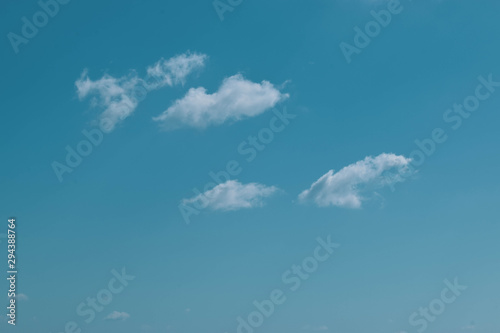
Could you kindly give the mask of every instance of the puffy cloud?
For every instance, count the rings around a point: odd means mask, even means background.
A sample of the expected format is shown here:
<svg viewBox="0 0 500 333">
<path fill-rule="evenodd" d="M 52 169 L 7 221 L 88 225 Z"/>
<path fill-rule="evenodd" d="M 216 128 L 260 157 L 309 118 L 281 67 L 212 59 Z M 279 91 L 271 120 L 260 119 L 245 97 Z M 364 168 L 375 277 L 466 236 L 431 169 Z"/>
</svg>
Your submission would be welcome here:
<svg viewBox="0 0 500 333">
<path fill-rule="evenodd" d="M 331 170 L 314 182 L 309 189 L 302 192 L 299 196 L 299 200 L 303 202 L 311 201 L 315 202 L 318 206 L 335 206 L 351 208 L 360 208 L 364 199 L 361 194 L 372 191 L 377 187 L 388 186 L 405 180 L 400 173 L 390 173 L 391 170 L 400 169 L 404 169 L 408 167 L 411 159 L 399 155 L 383 153 L 375 157 L 369 156 L 362 160 L 342 168 L 339 172 L 335 173 Z"/>
<path fill-rule="evenodd" d="M 244 78 L 240 73 L 225 79 L 217 91 L 212 94 L 207 93 L 206 89 L 202 87 L 195 88 L 191 88 L 184 97 L 176 101 L 165 111 L 160 115 L 154 118 L 155 121 L 159 122 L 166 128 L 174 128 L 184 126 L 182 125 L 200 128 L 204 128 L 213 125 L 219 125 L 229 120 L 236 121 L 246 118 L 256 116 L 273 107 L 279 102 L 289 97 L 288 94 L 283 94 L 268 81 L 263 81 L 260 83 L 255 83 Z"/>
<path fill-rule="evenodd" d="M 130 316 L 130 314 L 123 312 L 114 311 L 104 318 L 107 320 L 125 320 L 129 318 Z"/>
<path fill-rule="evenodd" d="M 183 199 L 182 203 L 185 205 L 192 203 L 200 204 L 205 208 L 209 208 L 213 210 L 219 210 L 226 211 L 263 206 L 263 199 L 270 196 L 279 190 L 273 186 L 269 187 L 261 184 L 255 183 L 242 184 L 235 180 L 228 180 L 203 193 L 201 193 L 194 197 L 189 199 Z"/>
<path fill-rule="evenodd" d="M 100 116 L 101 122 L 106 122 L 105 126 L 111 131 L 120 122 L 131 115 L 135 110 L 144 94 L 148 91 L 158 89 L 167 85 L 171 86 L 179 84 L 184 84 L 186 77 L 195 70 L 203 67 L 207 56 L 202 54 L 197 54 L 185 53 L 166 60 L 162 59 L 152 66 L 147 68 L 148 75 L 143 79 L 138 77 L 134 70 L 130 75 L 118 78 L 106 74 L 99 79 L 94 81 L 89 78 L 87 70 L 84 70 L 81 76 L 75 83 L 77 89 L 77 93 L 80 100 L 90 96 L 93 97 L 91 104 L 94 107 L 98 106 L 104 109 Z"/>
</svg>

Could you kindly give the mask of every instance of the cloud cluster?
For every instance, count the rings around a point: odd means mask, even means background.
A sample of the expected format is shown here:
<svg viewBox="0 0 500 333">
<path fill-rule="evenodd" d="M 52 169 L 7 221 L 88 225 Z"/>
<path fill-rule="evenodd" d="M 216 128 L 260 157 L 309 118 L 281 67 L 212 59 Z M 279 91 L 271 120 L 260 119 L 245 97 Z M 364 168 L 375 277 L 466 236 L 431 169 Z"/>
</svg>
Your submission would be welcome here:
<svg viewBox="0 0 500 333">
<path fill-rule="evenodd" d="M 236 121 L 251 117 L 258 115 L 271 108 L 284 99 L 288 98 L 288 94 L 282 93 L 277 89 L 269 81 L 263 81 L 260 83 L 255 83 L 246 79 L 239 73 L 223 80 L 222 84 L 216 92 L 209 94 L 204 87 L 191 88 L 183 98 L 179 99 L 159 116 L 154 118 L 155 121 L 161 122 L 164 127 L 169 128 L 175 128 L 183 125 L 200 128 L 204 128 L 213 125 L 219 125 L 227 121 Z"/>
<path fill-rule="evenodd" d="M 300 203 L 311 202 L 321 207 L 334 206 L 349 208 L 361 208 L 363 201 L 367 200 L 366 194 L 373 194 L 376 189 L 404 181 L 408 176 L 414 172 L 410 165 L 411 159 L 401 155 L 383 153 L 375 157 L 368 156 L 358 162 L 348 165 L 336 173 L 332 169 L 323 175 L 306 190 L 300 193 L 298 197 Z M 186 207 L 191 204 L 199 208 L 206 208 L 223 211 L 235 210 L 262 206 L 265 199 L 280 190 L 276 187 L 256 183 L 242 184 L 235 180 L 228 180 L 203 193 L 181 201 L 182 206 Z M 403 172 L 407 177 L 402 177 Z"/>
<path fill-rule="evenodd" d="M 273 186 L 267 186 L 256 183 L 243 184 L 235 180 L 229 180 L 218 185 L 211 189 L 192 198 L 183 200 L 182 204 L 197 204 L 201 203 L 202 206 L 209 209 L 226 211 L 235 210 L 243 208 L 250 208 L 263 206 L 263 199 L 270 196 L 279 190 Z"/>
<path fill-rule="evenodd" d="M 209 94 L 205 87 L 190 88 L 184 96 L 174 102 L 165 111 L 152 119 L 165 128 L 171 129 L 185 126 L 199 128 L 204 128 L 230 122 L 234 122 L 259 115 L 289 97 L 268 81 L 264 80 L 259 83 L 253 82 L 245 78 L 240 73 L 223 79 L 217 91 Z M 166 86 L 184 85 L 188 76 L 195 71 L 204 67 L 208 57 L 204 54 L 192 53 L 186 53 L 167 59 L 161 59 L 146 69 L 147 74 L 145 78 L 141 78 L 134 72 L 127 76 L 117 78 L 107 74 L 94 81 L 90 79 L 86 69 L 75 83 L 80 100 L 92 95 L 91 106 L 104 108 L 99 118 L 107 121 L 110 130 L 133 113 L 141 100 L 137 95 L 138 90 L 149 91 L 159 89 Z M 377 187 L 389 186 L 405 179 L 398 173 L 392 173 L 390 178 L 385 175 L 392 170 L 409 167 L 410 159 L 400 155 L 382 153 L 375 157 L 369 156 L 353 164 L 346 166 L 336 173 L 331 169 L 298 196 L 300 202 L 313 202 L 319 206 L 335 206 L 351 208 L 360 208 L 366 199 L 365 194 L 372 192 Z M 182 204 L 199 204 L 210 209 L 226 211 L 262 206 L 265 199 L 279 190 L 275 187 L 255 183 L 243 184 L 235 180 L 229 180 L 191 198 L 182 200 Z M 107 317 L 113 317 L 129 316 L 115 311 Z"/>
<path fill-rule="evenodd" d="M 350 165 L 346 166 L 336 173 L 332 170 L 329 171 L 312 184 L 310 188 L 302 192 L 299 196 L 299 200 L 302 202 L 312 201 L 319 206 L 335 206 L 351 208 L 360 208 L 364 199 L 362 195 L 366 192 L 371 191 L 376 187 L 388 186 L 394 183 L 404 181 L 405 178 L 396 176 L 388 177 L 383 176 L 384 173 L 395 169 L 407 167 L 412 160 L 401 155 L 389 154 L 384 153 L 374 157 L 369 156 L 362 160 Z"/>
<path fill-rule="evenodd" d="M 185 53 L 166 60 L 162 59 L 153 65 L 147 68 L 147 76 L 143 79 L 133 72 L 127 76 L 117 78 L 110 75 L 106 74 L 99 79 L 94 81 L 89 78 L 87 70 L 84 70 L 81 76 L 75 83 L 77 89 L 77 93 L 80 100 L 90 96 L 93 97 L 91 104 L 94 107 L 98 106 L 104 109 L 100 116 L 101 121 L 106 120 L 110 130 L 113 130 L 117 124 L 127 118 L 134 112 L 138 105 L 140 100 L 137 95 L 152 90 L 158 89 L 163 87 L 184 84 L 188 75 L 195 71 L 204 67 L 207 56 L 203 54 L 191 53 Z"/>
<path fill-rule="evenodd" d="M 283 93 L 267 80 L 257 83 L 245 79 L 240 73 L 224 79 L 218 90 L 210 95 L 204 87 L 190 88 L 183 98 L 177 100 L 169 107 L 159 115 L 152 119 L 157 122 L 164 128 L 172 129 L 184 126 L 200 128 L 221 124 L 227 121 L 236 121 L 258 115 L 273 107 L 278 103 L 288 98 L 289 94 Z M 134 70 L 127 76 L 117 78 L 107 74 L 96 80 L 89 79 L 87 70 L 83 71 L 80 77 L 75 83 L 79 100 L 92 96 L 91 105 L 94 107 L 101 107 L 100 122 L 105 121 L 109 131 L 113 130 L 117 124 L 130 116 L 136 109 L 142 97 L 149 91 L 156 90 L 166 86 L 184 85 L 188 76 L 195 71 L 204 67 L 208 58 L 206 54 L 190 53 L 184 53 L 168 59 L 161 59 L 146 69 L 147 75 L 143 78 L 139 77 Z"/>
</svg>

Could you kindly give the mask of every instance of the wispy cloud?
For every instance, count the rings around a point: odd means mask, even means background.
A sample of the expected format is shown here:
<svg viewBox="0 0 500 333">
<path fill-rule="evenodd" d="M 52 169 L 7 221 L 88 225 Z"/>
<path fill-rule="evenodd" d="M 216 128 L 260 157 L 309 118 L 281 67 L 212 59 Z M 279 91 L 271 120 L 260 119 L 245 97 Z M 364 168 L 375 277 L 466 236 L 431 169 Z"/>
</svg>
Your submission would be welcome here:
<svg viewBox="0 0 500 333">
<path fill-rule="evenodd" d="M 21 301 L 26 301 L 30 298 L 25 294 L 21 293 L 17 293 L 19 294 L 16 294 L 16 300 Z"/>
<path fill-rule="evenodd" d="M 140 330 L 144 332 L 148 332 L 153 330 L 153 327 L 149 325 L 145 324 L 143 324 L 142 326 L 141 324 Z M 168 331 L 168 328 L 167 329 Z"/>
<path fill-rule="evenodd" d="M 187 76 L 194 71 L 203 67 L 207 58 L 205 54 L 185 53 L 166 60 L 162 59 L 153 65 L 147 68 L 147 76 L 141 79 L 134 70 L 129 75 L 117 78 L 110 75 L 106 74 L 97 80 L 91 80 L 88 75 L 88 71 L 84 70 L 80 77 L 75 83 L 79 99 L 82 100 L 87 97 L 92 97 L 91 104 L 92 107 L 99 107 L 103 109 L 100 118 L 101 121 L 105 120 L 110 131 L 114 129 L 117 124 L 131 115 L 137 107 L 140 101 L 139 96 L 145 92 L 161 88 L 165 86 L 171 86 L 185 83 Z"/>
<path fill-rule="evenodd" d="M 182 54 L 166 60 L 162 59 L 153 65 L 147 68 L 147 74 L 151 77 L 155 77 L 160 79 L 157 84 L 161 86 L 166 85 L 172 86 L 173 85 L 184 84 L 188 75 L 195 70 L 204 67 L 206 61 L 208 57 L 203 54 Z"/>
<path fill-rule="evenodd" d="M 203 128 L 214 125 L 219 125 L 227 121 L 237 121 L 258 115 L 273 107 L 279 102 L 289 97 L 288 94 L 281 93 L 274 85 L 267 81 L 263 81 L 260 83 L 255 83 L 244 78 L 240 73 L 225 79 L 217 91 L 211 94 L 207 93 L 205 87 L 191 88 L 184 97 L 176 101 L 165 111 L 160 115 L 152 119 L 161 123 L 163 127 L 170 129 L 185 126 Z"/>
<path fill-rule="evenodd" d="M 98 80 L 92 81 L 88 76 L 87 69 L 76 82 L 78 96 L 81 100 L 90 95 L 94 96 L 91 103 L 93 107 L 101 106 L 104 110 L 100 116 L 100 120 L 105 119 L 110 125 L 110 130 L 114 129 L 116 124 L 128 117 L 134 112 L 138 104 L 137 100 L 134 96 L 134 90 L 141 80 L 135 76 L 116 78 L 107 74 Z"/>
<path fill-rule="evenodd" d="M 404 178 L 395 174 L 390 177 L 384 177 L 382 173 L 394 169 L 407 167 L 412 160 L 401 155 L 389 154 L 384 153 L 374 157 L 368 156 L 362 160 L 347 166 L 335 174 L 333 169 L 329 171 L 312 184 L 310 188 L 302 192 L 299 196 L 300 202 L 312 201 L 319 206 L 335 206 L 351 208 L 361 208 L 364 193 L 372 192 L 376 187 L 387 186 L 397 182 L 403 182 Z"/>
<path fill-rule="evenodd" d="M 218 185 L 211 189 L 192 198 L 183 200 L 182 204 L 199 203 L 205 208 L 208 208 L 214 210 L 219 210 L 226 211 L 263 206 L 264 202 L 263 199 L 270 196 L 279 190 L 273 186 L 266 186 L 261 184 L 255 183 L 242 184 L 236 180 L 229 180 L 224 183 Z"/>
<path fill-rule="evenodd" d="M 123 312 L 114 311 L 104 318 L 107 320 L 125 320 L 129 318 L 130 316 L 130 314 Z"/>
<path fill-rule="evenodd" d="M 461 328 L 463 330 L 471 331 L 475 331 L 476 329 L 476 325 L 474 321 L 470 322 L 470 324 Z"/>
</svg>

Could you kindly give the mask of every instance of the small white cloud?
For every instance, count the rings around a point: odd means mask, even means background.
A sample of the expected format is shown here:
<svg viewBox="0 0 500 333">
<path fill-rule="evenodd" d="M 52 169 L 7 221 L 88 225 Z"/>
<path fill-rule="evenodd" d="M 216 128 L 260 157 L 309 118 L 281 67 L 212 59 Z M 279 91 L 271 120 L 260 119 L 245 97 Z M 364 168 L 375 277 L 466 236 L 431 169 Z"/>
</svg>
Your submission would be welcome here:
<svg viewBox="0 0 500 333">
<path fill-rule="evenodd" d="M 351 208 L 360 208 L 364 199 L 362 193 L 373 192 L 373 188 L 391 185 L 405 180 L 399 173 L 393 173 L 388 176 L 383 173 L 396 169 L 400 169 L 408 167 L 411 159 L 399 155 L 383 153 L 375 157 L 369 156 L 362 160 L 342 168 L 339 172 L 335 173 L 331 170 L 317 180 L 309 189 L 302 192 L 299 196 L 300 202 L 313 201 L 319 206 L 335 206 Z"/>
<path fill-rule="evenodd" d="M 129 318 L 130 316 L 128 313 L 124 312 L 113 311 L 113 312 L 109 314 L 109 315 L 104 318 L 107 320 L 125 320 Z"/>
<path fill-rule="evenodd" d="M 203 54 L 182 54 L 166 60 L 162 59 L 153 65 L 147 68 L 147 72 L 150 77 L 158 78 L 157 84 L 162 85 L 167 85 L 171 86 L 175 84 L 184 84 L 187 76 L 195 70 L 203 67 L 208 57 Z"/>
<path fill-rule="evenodd" d="M 241 184 L 236 180 L 229 180 L 224 183 L 218 185 L 211 189 L 192 198 L 183 200 L 182 204 L 199 203 L 205 208 L 209 208 L 213 210 L 219 210 L 226 211 L 263 206 L 263 199 L 270 196 L 279 190 L 273 186 L 269 187 L 258 183 Z"/>
<path fill-rule="evenodd" d="M 100 116 L 101 120 L 105 119 L 110 126 L 109 131 L 115 128 L 116 124 L 128 117 L 134 112 L 138 104 L 137 100 L 134 96 L 134 90 L 140 80 L 134 76 L 129 77 L 115 78 L 107 74 L 97 81 L 93 81 L 89 78 L 86 69 L 75 83 L 80 100 L 90 95 L 95 95 L 91 105 L 95 106 L 99 106 L 105 109 Z"/>
<path fill-rule="evenodd" d="M 16 300 L 21 301 L 25 301 L 29 299 L 27 295 L 22 293 L 18 293 L 17 295 L 16 293 Z"/>
<path fill-rule="evenodd" d="M 179 84 L 184 84 L 186 77 L 195 70 L 203 67 L 207 56 L 203 54 L 189 53 L 185 53 L 166 60 L 162 59 L 152 66 L 147 68 L 148 75 L 143 79 L 139 77 L 134 70 L 130 75 L 118 78 L 106 74 L 99 79 L 94 81 L 89 78 L 87 70 L 84 70 L 81 76 L 75 83 L 79 99 L 81 100 L 89 96 L 94 96 L 90 104 L 94 107 L 98 106 L 104 109 L 100 116 L 100 121 L 105 121 L 109 131 L 113 130 L 117 124 L 132 114 L 138 106 L 141 97 L 148 91 L 158 89 L 167 85 L 171 86 Z"/>
<path fill-rule="evenodd" d="M 190 308 L 186 308 L 185 311 L 187 313 L 191 312 L 191 309 Z"/>
<path fill-rule="evenodd" d="M 473 331 L 477 330 L 476 329 L 476 325 L 474 321 L 473 320 L 470 324 L 464 327 L 462 327 L 462 330 Z"/>
<path fill-rule="evenodd" d="M 225 79 L 217 91 L 212 94 L 208 94 L 205 88 L 201 87 L 197 88 L 191 88 L 183 98 L 176 101 L 165 111 L 160 115 L 152 119 L 162 124 L 167 129 L 181 127 L 182 125 L 200 128 L 204 128 L 213 125 L 219 125 L 227 121 L 237 121 L 258 115 L 273 107 L 279 102 L 289 97 L 288 94 L 283 94 L 268 81 L 263 81 L 260 83 L 255 83 L 244 78 L 240 73 Z"/>
</svg>

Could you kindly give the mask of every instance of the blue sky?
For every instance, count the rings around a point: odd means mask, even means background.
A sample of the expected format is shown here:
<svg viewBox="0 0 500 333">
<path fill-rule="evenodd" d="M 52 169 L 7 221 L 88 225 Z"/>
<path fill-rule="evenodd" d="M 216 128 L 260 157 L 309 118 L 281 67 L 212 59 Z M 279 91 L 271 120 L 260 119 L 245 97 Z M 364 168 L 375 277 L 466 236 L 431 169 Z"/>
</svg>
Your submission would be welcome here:
<svg viewBox="0 0 500 333">
<path fill-rule="evenodd" d="M 498 245 L 499 154 L 500 85 L 498 1 L 387 1 L 383 0 L 251 1 L 205 1 L 170 2 L 150 1 L 59 1 L 43 1 L 3 2 L 2 19 L 1 142 L 2 152 L 0 210 L 6 228 L 0 231 L 0 246 L 6 246 L 7 217 L 17 217 L 19 288 L 17 328 L 0 321 L 1 332 L 176 333 L 296 333 L 319 332 L 344 333 L 498 332 L 500 328 L 500 277 Z M 254 305 L 270 299 L 281 300 L 268 317 Z M 101 299 L 105 304 L 92 311 L 88 299 Z M 299 277 L 300 286 L 294 290 L 290 277 Z M 321 245 L 329 239 L 339 247 L 329 248 Z M 85 156 L 67 158 L 69 149 Z M 293 266 L 308 270 L 306 279 Z M 345 44 L 356 51 L 346 57 Z M 44 6 L 52 15 L 38 14 Z M 38 19 L 37 33 L 29 28 Z M 450 288 L 457 281 L 464 290 Z M 221 175 L 215 184 L 210 173 Z M 82 131 L 94 136 L 92 144 Z M 421 313 L 430 307 L 430 318 Z M 5 278 L 0 287 L 9 289 Z"/>
</svg>

